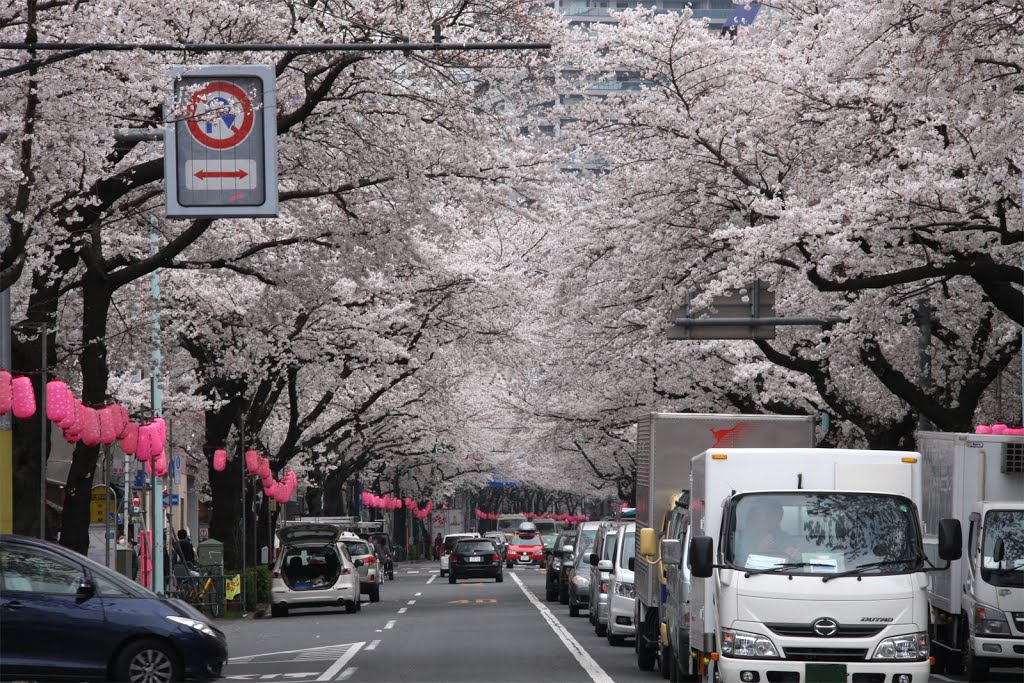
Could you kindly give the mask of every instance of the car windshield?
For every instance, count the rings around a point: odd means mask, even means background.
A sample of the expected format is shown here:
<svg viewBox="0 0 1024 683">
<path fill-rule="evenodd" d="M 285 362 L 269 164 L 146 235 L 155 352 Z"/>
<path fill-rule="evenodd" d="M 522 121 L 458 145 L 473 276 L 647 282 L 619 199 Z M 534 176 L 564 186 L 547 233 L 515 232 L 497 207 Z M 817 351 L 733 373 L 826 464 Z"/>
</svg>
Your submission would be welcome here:
<svg viewBox="0 0 1024 683">
<path fill-rule="evenodd" d="M 1024 510 L 990 510 L 984 517 L 984 542 L 982 550 L 982 579 L 993 586 L 1024 588 Z M 996 543 L 1000 538 L 1003 542 L 1003 558 L 1000 563 L 994 560 Z"/>
<path fill-rule="evenodd" d="M 373 554 L 366 542 L 360 541 L 347 541 L 345 544 L 350 554 L 354 556 L 367 555 Z"/>
<path fill-rule="evenodd" d="M 511 542 L 512 545 L 523 546 L 542 546 L 541 538 L 535 534 L 531 534 L 527 535 L 516 535 Z"/>
<path fill-rule="evenodd" d="M 635 554 L 635 532 L 630 531 L 624 534 L 621 543 L 623 544 L 620 559 L 619 566 L 628 569 L 628 564 L 630 559 L 634 558 Z"/>
<path fill-rule="evenodd" d="M 495 547 L 491 542 L 485 541 L 461 541 L 455 546 L 455 553 L 490 552 L 494 553 Z"/>
<path fill-rule="evenodd" d="M 614 555 L 617 533 L 608 533 L 605 538 L 603 551 L 601 559 L 604 560 L 609 560 L 613 559 Z"/>
<path fill-rule="evenodd" d="M 863 493 L 795 493 L 791 494 L 750 494 L 737 497 L 728 510 L 725 558 L 731 566 L 752 570 L 768 570 L 795 573 L 839 573 L 861 568 L 863 573 L 902 573 L 919 567 L 922 561 L 921 544 L 916 510 L 910 500 L 898 495 Z"/>
<path fill-rule="evenodd" d="M 595 530 L 586 530 L 582 531 L 578 540 L 577 547 L 584 553 L 590 552 L 593 547 L 597 531 Z"/>
</svg>

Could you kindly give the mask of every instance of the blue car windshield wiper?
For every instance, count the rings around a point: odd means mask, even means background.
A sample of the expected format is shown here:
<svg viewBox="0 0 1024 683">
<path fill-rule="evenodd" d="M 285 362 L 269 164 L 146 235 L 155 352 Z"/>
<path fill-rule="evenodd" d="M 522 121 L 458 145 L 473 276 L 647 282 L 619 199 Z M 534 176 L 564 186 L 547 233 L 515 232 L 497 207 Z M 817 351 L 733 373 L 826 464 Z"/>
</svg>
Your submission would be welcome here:
<svg viewBox="0 0 1024 683">
<path fill-rule="evenodd" d="M 921 557 L 910 557 L 901 559 L 871 562 L 859 565 L 849 570 L 823 577 L 823 583 L 832 579 L 859 574 L 871 569 L 898 564 L 915 564 L 920 562 Z"/>
</svg>

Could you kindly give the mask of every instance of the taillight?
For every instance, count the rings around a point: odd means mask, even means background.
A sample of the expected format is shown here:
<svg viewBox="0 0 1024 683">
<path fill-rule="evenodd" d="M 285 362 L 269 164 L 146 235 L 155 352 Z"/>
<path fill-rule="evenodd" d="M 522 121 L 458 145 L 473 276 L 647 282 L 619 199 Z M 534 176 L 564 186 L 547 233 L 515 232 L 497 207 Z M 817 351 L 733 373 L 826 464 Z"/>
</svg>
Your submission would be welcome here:
<svg viewBox="0 0 1024 683">
<path fill-rule="evenodd" d="M 600 589 L 602 593 L 607 593 L 608 589 L 608 584 L 606 581 L 602 581 Z"/>
<path fill-rule="evenodd" d="M 500 561 L 500 555 L 496 554 L 493 554 L 491 559 L 493 560 L 491 561 Z"/>
<path fill-rule="evenodd" d="M 364 564 L 372 564 L 376 563 L 376 557 L 372 555 L 364 559 Z"/>
<path fill-rule="evenodd" d="M 347 567 L 343 569 L 342 574 L 343 575 L 351 575 L 351 570 Z"/>
<path fill-rule="evenodd" d="M 282 574 L 278 571 L 274 571 L 273 573 L 272 571 L 272 578 L 276 579 L 280 579 Z"/>
<path fill-rule="evenodd" d="M 450 563 L 453 562 L 457 562 L 458 560 L 458 556 L 452 555 L 451 555 L 449 559 Z"/>
</svg>

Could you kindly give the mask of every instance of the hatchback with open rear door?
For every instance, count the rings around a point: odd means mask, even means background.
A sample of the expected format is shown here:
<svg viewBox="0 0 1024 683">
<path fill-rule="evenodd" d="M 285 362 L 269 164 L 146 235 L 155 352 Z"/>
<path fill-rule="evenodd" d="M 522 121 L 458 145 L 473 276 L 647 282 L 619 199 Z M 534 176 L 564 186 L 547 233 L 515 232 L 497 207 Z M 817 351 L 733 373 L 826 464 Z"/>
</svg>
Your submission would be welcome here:
<svg viewBox="0 0 1024 683">
<path fill-rule="evenodd" d="M 334 524 L 290 524 L 277 530 L 281 551 L 273 565 L 271 587 L 271 614 L 275 617 L 287 616 L 290 608 L 334 606 L 344 607 L 349 614 L 360 610 L 360 578 L 358 570 L 363 564 L 363 560 L 352 560 L 344 543 L 339 542 L 340 532 Z"/>
</svg>

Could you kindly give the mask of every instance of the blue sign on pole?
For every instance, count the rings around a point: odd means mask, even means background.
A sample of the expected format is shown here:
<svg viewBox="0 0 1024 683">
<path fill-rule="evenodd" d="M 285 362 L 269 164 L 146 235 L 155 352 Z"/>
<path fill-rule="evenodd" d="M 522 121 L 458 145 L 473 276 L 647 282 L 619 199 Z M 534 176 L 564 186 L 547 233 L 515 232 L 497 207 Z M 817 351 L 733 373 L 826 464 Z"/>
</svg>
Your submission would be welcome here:
<svg viewBox="0 0 1024 683">
<path fill-rule="evenodd" d="M 490 480 L 487 482 L 487 486 L 492 487 L 518 487 L 520 484 L 517 482 L 504 481 L 496 480 Z"/>
</svg>

